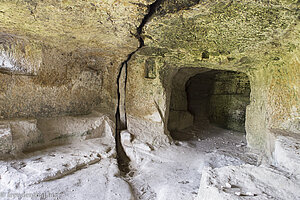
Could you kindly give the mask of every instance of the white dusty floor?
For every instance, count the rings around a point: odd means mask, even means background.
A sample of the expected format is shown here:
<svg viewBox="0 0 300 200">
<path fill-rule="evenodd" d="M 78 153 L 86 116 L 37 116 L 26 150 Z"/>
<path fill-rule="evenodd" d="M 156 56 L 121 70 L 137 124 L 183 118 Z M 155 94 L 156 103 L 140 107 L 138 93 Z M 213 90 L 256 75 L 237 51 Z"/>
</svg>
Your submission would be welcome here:
<svg viewBox="0 0 300 200">
<path fill-rule="evenodd" d="M 87 199 L 92 200 L 101 199 L 106 200 L 132 199 L 131 187 L 122 179 L 118 177 L 119 173 L 115 157 L 115 152 L 112 141 L 102 138 L 100 139 L 92 139 L 68 145 L 58 147 L 54 147 L 47 149 L 24 155 L 23 159 L 13 160 L 6 162 L 2 161 L 0 164 L 0 172 L 1 176 L 0 181 L 0 199 L 53 199 L 80 200 Z"/>
<path fill-rule="evenodd" d="M 90 139 L 68 145 L 51 148 L 26 154 L 20 160 L 0 161 L 0 199 L 48 199 L 71 200 L 129 200 L 133 199 L 152 200 L 189 200 L 196 199 L 200 200 L 235 199 L 280 199 L 285 200 L 300 199 L 300 182 L 291 175 L 265 167 L 257 168 L 256 166 L 261 164 L 261 157 L 247 149 L 244 135 L 240 133 L 229 131 L 214 127 L 203 131 L 201 126 L 184 132 L 186 141 L 177 141 L 168 146 L 164 146 L 154 150 L 151 145 L 128 140 L 130 133 L 122 132 L 123 144 L 126 152 L 132 161 L 131 165 L 132 171 L 125 177 L 121 177 L 117 166 L 115 149 L 111 138 Z M 280 184 L 276 183 L 277 179 L 286 185 L 281 188 Z M 273 196 L 269 194 L 275 189 L 279 190 Z M 263 191 L 256 189 L 255 185 L 262 186 Z M 205 179 L 201 180 L 202 172 Z M 265 177 L 261 175 L 269 174 Z M 298 187 L 299 192 L 295 191 Z M 202 184 L 200 189 L 200 180 Z"/>
<path fill-rule="evenodd" d="M 201 127 L 197 127 L 182 134 L 189 134 L 191 137 L 186 141 L 177 141 L 174 145 L 163 147 L 156 151 L 152 151 L 144 145 L 136 143 L 131 145 L 124 145 L 127 153 L 131 159 L 136 161 L 132 167 L 136 169 L 134 173 L 127 177 L 127 181 L 132 185 L 136 199 L 151 200 L 149 199 L 162 200 L 175 200 L 173 199 L 184 200 L 195 199 L 198 194 L 202 170 L 207 167 L 215 168 L 232 165 L 241 165 L 247 163 L 257 165 L 257 155 L 248 151 L 245 140 L 245 136 L 241 133 L 224 130 L 219 128 L 213 127 L 205 131 L 201 130 Z M 182 138 L 187 139 L 187 137 Z"/>
</svg>

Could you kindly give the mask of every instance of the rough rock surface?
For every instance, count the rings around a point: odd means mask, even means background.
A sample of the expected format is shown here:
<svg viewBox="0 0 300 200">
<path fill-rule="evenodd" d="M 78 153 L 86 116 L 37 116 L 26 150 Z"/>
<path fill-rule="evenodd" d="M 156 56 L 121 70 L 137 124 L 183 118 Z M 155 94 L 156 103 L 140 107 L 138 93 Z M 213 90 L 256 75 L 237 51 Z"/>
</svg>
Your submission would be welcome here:
<svg viewBox="0 0 300 200">
<path fill-rule="evenodd" d="M 10 127 L 3 125 L 1 125 L 0 128 L 0 153 L 1 155 L 4 154 L 10 153 L 12 149 L 12 136 Z"/>
<path fill-rule="evenodd" d="M 147 6 L 153 1 L 139 0 L 129 1 L 125 0 L 117 1 L 102 1 L 90 0 L 86 1 L 66 0 L 62 1 L 50 0 L 41 1 L 37 0 L 12 0 L 0 1 L 0 118 L 51 116 L 70 114 L 87 114 L 96 107 L 101 107 L 103 111 L 113 114 L 116 106 L 116 83 L 118 71 L 121 63 L 126 60 L 128 55 L 139 47 L 139 41 L 135 36 L 137 28 L 148 11 Z"/>
<path fill-rule="evenodd" d="M 156 131 L 168 135 L 167 123 L 169 116 L 170 104 L 169 100 L 172 92 L 172 81 L 178 71 L 184 68 L 196 68 L 200 71 L 210 69 L 227 70 L 243 72 L 249 77 L 251 90 L 250 103 L 246 112 L 246 129 L 249 145 L 260 150 L 264 150 L 270 154 L 269 134 L 272 127 L 298 133 L 299 109 L 299 77 L 300 72 L 299 53 L 299 15 L 298 10 L 299 4 L 289 1 L 216 1 L 210 2 L 182 1 L 178 4 L 174 1 L 164 1 L 151 20 L 145 27 L 143 34 L 145 46 L 137 52 L 129 62 L 127 96 L 127 109 L 128 115 L 142 121 L 155 124 L 157 120 L 154 116 L 161 116 L 160 122 L 162 127 Z M 186 74 L 182 76 L 188 80 L 192 76 Z"/>
<path fill-rule="evenodd" d="M 41 142 L 24 147 L 22 154 L 17 154 L 16 157 L 0 161 L 0 199 L 79 199 L 77 200 L 86 198 L 91 199 L 125 199 L 132 200 L 132 196 L 131 187 L 121 178 L 116 157 L 114 130 L 114 123 L 107 116 L 95 112 L 87 116 L 70 116 L 32 120 L 30 124 L 28 120 L 23 120 L 7 121 L 7 126 L 1 125 L 1 143 L 19 145 L 11 137 L 16 138 L 20 134 L 20 142 L 33 139 L 29 137 L 24 139 L 26 129 L 31 124 L 40 135 Z M 5 150 L 6 146 L 1 144 L 1 150 L 5 153 L 12 153 Z M 7 136 L 10 136 L 10 140 L 7 140 Z"/>
<path fill-rule="evenodd" d="M 127 175 L 126 179 L 132 186 L 136 199 L 147 200 L 194 200 L 197 196 L 200 184 L 202 170 L 207 167 L 218 168 L 226 166 L 239 165 L 247 163 L 256 165 L 258 156 L 249 150 L 245 145 L 245 137 L 242 133 L 226 130 L 216 127 L 205 127 L 205 130 L 202 126 L 187 130 L 181 134 L 181 139 L 186 139 L 186 141 L 177 141 L 170 145 L 155 148 L 151 145 L 134 138 L 127 132 L 122 132 L 123 142 L 124 149 L 131 160 L 132 172 Z M 200 200 L 206 200 L 205 198 Z"/>
<path fill-rule="evenodd" d="M 274 152 L 273 156 L 275 164 L 279 167 L 280 167 L 292 174 L 299 177 L 300 179 L 300 147 L 299 138 L 298 141 L 295 137 L 287 136 L 278 136 L 276 139 L 275 143 Z"/>
<path fill-rule="evenodd" d="M 27 149 L 35 145 L 40 142 L 41 142 L 42 136 L 40 131 L 38 130 L 37 125 L 37 120 L 33 119 L 18 119 L 14 120 L 10 120 L 0 121 L 0 126 L 5 127 L 7 128 L 5 130 L 9 132 L 10 136 L 10 144 L 6 146 L 9 147 L 8 151 L 6 152 L 6 156 L 10 155 L 14 155 L 19 153 L 26 149 Z"/>
<path fill-rule="evenodd" d="M 55 191 L 53 199 L 192 199 L 196 197 L 200 199 L 299 199 L 299 150 L 298 138 L 300 131 L 300 47 L 299 2 L 294 0 L 233 1 L 229 0 L 202 1 L 196 0 L 81 0 L 1 0 L 0 8 L 0 154 L 13 154 L 19 157 L 0 162 L 0 195 L 21 194 L 27 191 L 42 192 Z M 189 78 L 211 70 L 232 71 L 246 75 L 250 81 L 250 102 L 246 110 L 245 127 L 248 146 L 264 151 L 279 169 L 271 166 L 260 166 L 247 150 L 245 138 L 233 135 L 227 130 L 222 137 L 214 136 L 218 129 L 209 132 L 213 138 L 199 137 L 195 134 L 208 132 L 203 126 L 184 135 L 180 130 L 172 135 L 168 132 L 175 127 L 185 128 L 193 124 L 194 116 L 187 112 L 185 86 Z M 117 133 L 124 128 L 122 141 L 125 151 L 132 161 L 131 167 L 136 168 L 123 181 L 120 177 L 114 148 L 122 149 L 114 132 L 116 127 Z M 289 132 L 291 138 L 272 135 L 273 128 Z M 180 142 L 172 140 L 184 136 L 186 140 L 194 137 L 197 141 Z M 205 172 L 198 192 L 201 170 L 207 166 L 211 167 Z M 231 88 L 239 88 L 236 81 Z M 117 126 L 113 124 L 115 113 Z M 66 146 L 47 147 L 62 144 Z M 118 154 L 120 170 L 122 165 Z M 103 114 L 92 112 L 97 110 Z"/>
<path fill-rule="evenodd" d="M 93 200 L 100 199 L 116 199 L 132 200 L 131 188 L 125 181 L 118 177 L 119 173 L 115 156 L 116 152 L 112 143 L 108 138 L 97 138 L 69 145 L 45 149 L 31 153 L 26 154 L 21 158 L 4 162 L 0 162 L 1 179 L 0 180 L 0 199 L 47 199 L 51 200 L 58 199 L 89 199 Z"/>
<path fill-rule="evenodd" d="M 199 192 L 197 199 L 200 200 L 231 200 L 252 199 L 263 200 L 272 199 L 285 200 L 300 199 L 300 194 L 299 190 L 300 184 L 300 180 L 294 177 L 290 177 L 279 171 L 264 166 L 242 165 L 240 166 L 230 166 L 213 169 L 209 168 L 204 171 L 201 180 Z"/>
<path fill-rule="evenodd" d="M 69 144 L 73 142 L 85 140 L 93 138 L 100 138 L 111 137 L 111 143 L 114 143 L 113 137 L 115 129 L 115 125 L 111 118 L 98 112 L 95 111 L 88 115 L 74 116 L 66 116 L 51 118 L 28 119 L 0 120 L 1 140 L 1 152 L 2 156 L 17 155 L 25 151 L 31 151 L 53 145 Z"/>
<path fill-rule="evenodd" d="M 99 112 L 93 111 L 90 115 L 70 116 L 66 116 L 51 118 L 42 118 L 37 120 L 38 128 L 42 132 L 43 142 L 44 144 L 51 143 L 69 143 L 73 141 L 89 139 L 93 138 L 112 137 L 115 131 L 115 125 L 111 118 Z"/>
</svg>

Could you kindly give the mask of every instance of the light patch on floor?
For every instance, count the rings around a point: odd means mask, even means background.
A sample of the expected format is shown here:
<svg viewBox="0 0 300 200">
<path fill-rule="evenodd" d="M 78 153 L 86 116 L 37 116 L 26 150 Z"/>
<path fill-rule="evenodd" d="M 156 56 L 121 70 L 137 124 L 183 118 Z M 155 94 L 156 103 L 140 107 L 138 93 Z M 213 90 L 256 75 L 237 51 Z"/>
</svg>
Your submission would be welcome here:
<svg viewBox="0 0 300 200">
<path fill-rule="evenodd" d="M 151 200 L 191 200 L 197 197 L 200 184 L 202 170 L 207 167 L 216 168 L 225 166 L 240 165 L 248 163 L 253 165 L 257 165 L 257 154 L 250 152 L 246 146 L 246 141 L 244 133 L 230 131 L 219 128 L 213 126 L 208 129 L 204 129 L 200 126 L 180 132 L 186 141 L 177 141 L 173 144 L 169 146 L 164 146 L 157 150 L 153 151 L 147 145 L 143 145 L 137 141 L 125 142 L 125 151 L 132 161 L 132 168 L 135 169 L 132 173 L 128 175 L 126 179 L 133 187 L 136 199 Z M 122 135 L 128 135 L 128 132 L 123 132 Z"/>
<path fill-rule="evenodd" d="M 19 159 L 0 162 L 0 170 L 1 174 L 0 183 L 0 199 L 70 199 L 74 200 L 91 199 L 105 199 L 109 200 L 113 199 L 117 200 L 122 199 L 132 199 L 132 195 L 130 186 L 124 180 L 120 178 L 116 158 L 114 146 L 110 139 L 102 138 L 98 138 L 79 142 L 68 145 L 54 147 L 25 154 Z"/>
</svg>

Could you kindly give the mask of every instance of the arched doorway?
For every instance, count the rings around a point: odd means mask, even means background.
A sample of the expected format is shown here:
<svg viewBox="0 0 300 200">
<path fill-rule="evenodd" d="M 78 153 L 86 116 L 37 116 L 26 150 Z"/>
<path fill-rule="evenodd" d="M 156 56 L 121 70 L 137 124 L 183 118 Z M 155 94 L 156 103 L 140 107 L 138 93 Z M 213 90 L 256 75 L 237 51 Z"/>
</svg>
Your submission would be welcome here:
<svg viewBox="0 0 300 200">
<path fill-rule="evenodd" d="M 169 117 L 168 124 L 168 129 L 174 139 L 188 139 L 190 135 L 182 135 L 184 131 L 183 130 L 196 126 L 205 129 L 214 126 L 220 127 L 226 129 L 245 133 L 245 125 L 246 107 L 250 102 L 250 83 L 247 75 L 243 73 L 231 71 L 201 69 L 197 70 L 189 68 L 183 68 L 174 76 L 172 86 Z"/>
</svg>

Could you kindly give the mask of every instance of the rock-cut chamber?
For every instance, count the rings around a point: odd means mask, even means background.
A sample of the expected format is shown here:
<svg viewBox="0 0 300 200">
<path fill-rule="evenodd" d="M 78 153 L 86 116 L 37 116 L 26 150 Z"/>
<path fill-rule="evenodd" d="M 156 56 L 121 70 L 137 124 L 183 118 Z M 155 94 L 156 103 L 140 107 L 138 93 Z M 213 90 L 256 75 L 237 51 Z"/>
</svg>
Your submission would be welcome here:
<svg viewBox="0 0 300 200">
<path fill-rule="evenodd" d="M 171 133 L 185 129 L 200 124 L 204 127 L 210 125 L 214 125 L 222 128 L 241 132 L 245 132 L 246 107 L 250 102 L 250 83 L 247 75 L 239 72 L 201 69 L 196 70 L 192 68 L 180 69 L 177 74 L 173 78 L 172 83 L 172 87 L 169 111 L 168 129 Z"/>
</svg>

